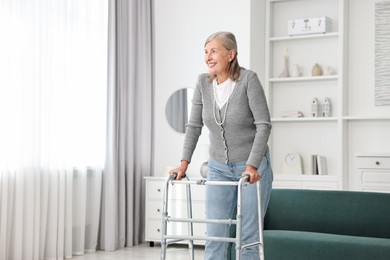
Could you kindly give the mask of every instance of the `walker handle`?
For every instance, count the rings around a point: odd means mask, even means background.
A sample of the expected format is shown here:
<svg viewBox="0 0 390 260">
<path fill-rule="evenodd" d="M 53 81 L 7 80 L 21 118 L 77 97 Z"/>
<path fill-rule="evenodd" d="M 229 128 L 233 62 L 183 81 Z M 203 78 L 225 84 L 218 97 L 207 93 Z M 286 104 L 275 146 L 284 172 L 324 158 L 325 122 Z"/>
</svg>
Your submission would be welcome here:
<svg viewBox="0 0 390 260">
<path fill-rule="evenodd" d="M 250 182 L 250 175 L 249 174 L 245 174 L 244 176 L 243 174 L 243 178 L 245 178 L 247 182 Z"/>
<path fill-rule="evenodd" d="M 174 179 L 172 180 L 177 180 L 178 173 L 177 172 L 173 172 L 171 175 L 171 177 Z M 182 176 L 182 178 L 186 178 L 186 175 L 185 172 Z"/>
</svg>

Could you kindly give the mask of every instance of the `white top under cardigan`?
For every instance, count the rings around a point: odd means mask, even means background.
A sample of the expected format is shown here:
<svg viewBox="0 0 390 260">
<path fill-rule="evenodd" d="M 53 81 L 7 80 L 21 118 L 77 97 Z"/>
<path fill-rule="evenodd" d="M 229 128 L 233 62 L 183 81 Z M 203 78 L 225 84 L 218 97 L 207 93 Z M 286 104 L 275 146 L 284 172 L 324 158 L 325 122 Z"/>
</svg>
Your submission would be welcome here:
<svg viewBox="0 0 390 260">
<path fill-rule="evenodd" d="M 223 107 L 229 98 L 229 97 L 232 93 L 234 89 L 236 82 L 231 80 L 230 78 L 229 78 L 219 85 L 216 80 L 215 78 L 213 81 L 213 86 L 214 92 L 216 95 L 216 99 L 215 97 L 216 103 L 220 109 Z"/>
<path fill-rule="evenodd" d="M 230 98 L 224 124 L 220 126 L 216 124 L 213 113 L 214 99 L 214 93 L 212 84 L 208 79 L 208 74 L 201 74 L 198 79 L 194 93 L 192 103 L 191 115 L 186 128 L 182 159 L 190 162 L 204 123 L 208 128 L 210 132 L 210 157 L 222 163 L 247 161 L 247 164 L 258 168 L 263 157 L 266 151 L 271 128 L 270 117 L 269 111 L 264 92 L 256 73 L 250 70 L 241 69 L 240 74 Z M 226 103 L 220 110 L 217 106 L 216 112 L 219 123 L 224 116 Z"/>
</svg>

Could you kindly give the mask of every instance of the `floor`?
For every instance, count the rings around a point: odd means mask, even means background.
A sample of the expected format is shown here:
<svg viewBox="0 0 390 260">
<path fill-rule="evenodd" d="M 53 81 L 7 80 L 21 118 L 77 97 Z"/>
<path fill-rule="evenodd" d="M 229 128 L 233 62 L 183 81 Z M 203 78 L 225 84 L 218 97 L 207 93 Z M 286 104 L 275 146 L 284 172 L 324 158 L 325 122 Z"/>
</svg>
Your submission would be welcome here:
<svg viewBox="0 0 390 260">
<path fill-rule="evenodd" d="M 155 260 L 160 259 L 161 248 L 159 244 L 156 243 L 154 247 L 150 247 L 148 243 L 145 243 L 140 245 L 132 247 L 122 249 L 112 252 L 98 251 L 95 253 L 87 253 L 82 256 L 74 256 L 73 259 L 76 260 Z M 182 260 L 191 259 L 189 251 L 188 246 L 184 245 L 170 245 L 167 249 L 166 260 Z M 195 259 L 203 259 L 204 255 L 204 246 L 195 246 Z"/>
</svg>

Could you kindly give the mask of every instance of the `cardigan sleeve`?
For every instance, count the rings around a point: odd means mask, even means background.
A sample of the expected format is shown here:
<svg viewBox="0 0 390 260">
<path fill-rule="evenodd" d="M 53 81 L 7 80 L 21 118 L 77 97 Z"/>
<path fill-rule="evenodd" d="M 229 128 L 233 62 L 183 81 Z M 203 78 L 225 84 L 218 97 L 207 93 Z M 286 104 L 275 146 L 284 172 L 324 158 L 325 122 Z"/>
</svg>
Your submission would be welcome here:
<svg viewBox="0 0 390 260">
<path fill-rule="evenodd" d="M 269 110 L 267 102 L 263 88 L 258 78 L 256 73 L 253 72 L 248 75 L 248 79 L 247 91 L 249 106 L 253 115 L 254 119 L 254 123 L 256 127 L 256 132 L 252 148 L 248 159 L 247 164 L 258 168 L 264 155 L 266 151 L 269 137 L 271 130 L 271 126 Z"/>
</svg>

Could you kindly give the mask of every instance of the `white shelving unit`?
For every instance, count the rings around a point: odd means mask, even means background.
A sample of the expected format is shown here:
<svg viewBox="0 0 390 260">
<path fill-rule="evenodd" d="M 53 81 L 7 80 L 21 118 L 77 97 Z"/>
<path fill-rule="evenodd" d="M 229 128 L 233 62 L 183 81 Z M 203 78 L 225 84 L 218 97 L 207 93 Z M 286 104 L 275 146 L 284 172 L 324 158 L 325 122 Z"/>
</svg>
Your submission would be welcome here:
<svg viewBox="0 0 390 260">
<path fill-rule="evenodd" d="M 289 187 L 300 188 L 314 187 L 326 189 L 339 189 L 346 188 L 348 176 L 344 173 L 348 173 L 347 146 L 347 120 L 345 120 L 347 101 L 346 93 L 347 89 L 346 65 L 347 61 L 346 48 L 346 28 L 348 0 L 266 0 L 265 73 L 265 89 L 268 99 L 273 125 L 273 129 L 270 141 L 270 149 L 272 154 L 273 168 L 275 175 L 275 187 Z M 294 36 L 288 36 L 287 29 L 288 21 L 299 19 L 325 16 L 332 19 L 332 32 L 321 34 L 314 34 Z M 283 161 L 285 154 L 292 151 L 299 153 L 303 160 L 304 175 L 283 175 Z M 332 101 L 332 115 L 328 117 L 311 117 L 311 102 L 315 96 L 321 103 L 325 97 Z M 315 154 L 325 156 L 327 160 L 328 176 L 311 176 L 311 156 Z M 284 55 L 288 49 L 290 73 L 294 63 L 303 68 L 303 73 L 301 77 L 279 77 L 284 67 Z M 336 69 L 334 74 L 323 76 L 311 76 L 312 67 L 317 63 L 324 69 L 328 65 Z M 295 118 L 282 117 L 282 111 L 301 111 L 305 117 Z"/>
</svg>

